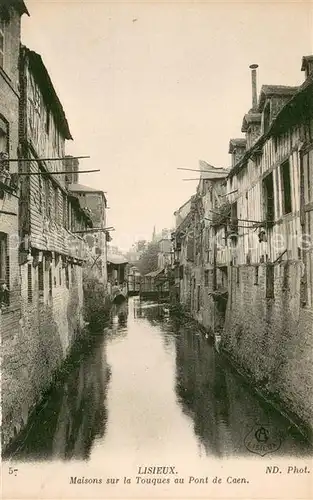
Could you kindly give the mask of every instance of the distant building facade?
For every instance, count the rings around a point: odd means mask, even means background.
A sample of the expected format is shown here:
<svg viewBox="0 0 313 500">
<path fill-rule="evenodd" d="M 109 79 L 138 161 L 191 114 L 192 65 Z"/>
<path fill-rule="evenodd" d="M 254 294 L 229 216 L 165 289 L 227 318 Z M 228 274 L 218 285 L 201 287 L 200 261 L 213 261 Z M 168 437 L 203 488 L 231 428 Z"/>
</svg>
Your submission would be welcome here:
<svg viewBox="0 0 313 500">
<path fill-rule="evenodd" d="M 117 282 L 118 285 L 126 285 L 127 278 L 126 269 L 128 262 L 127 258 L 120 254 L 115 254 L 108 251 L 107 262 L 107 271 L 108 275 L 109 291 L 111 291 L 112 286 Z"/>
<path fill-rule="evenodd" d="M 86 271 L 97 276 L 106 288 L 108 279 L 107 274 L 107 244 L 110 239 L 109 234 L 106 230 L 106 213 L 107 201 L 103 191 L 94 189 L 78 183 L 78 176 L 74 173 L 74 179 L 67 179 L 68 184 L 67 186 L 70 193 L 79 200 L 79 204 L 85 209 L 88 210 L 93 226 L 92 232 L 81 235 L 88 244 L 88 258 L 85 265 Z M 67 169 L 71 160 L 68 159 L 66 161 Z M 76 180 L 76 182 L 68 182 L 71 180 Z"/>
</svg>

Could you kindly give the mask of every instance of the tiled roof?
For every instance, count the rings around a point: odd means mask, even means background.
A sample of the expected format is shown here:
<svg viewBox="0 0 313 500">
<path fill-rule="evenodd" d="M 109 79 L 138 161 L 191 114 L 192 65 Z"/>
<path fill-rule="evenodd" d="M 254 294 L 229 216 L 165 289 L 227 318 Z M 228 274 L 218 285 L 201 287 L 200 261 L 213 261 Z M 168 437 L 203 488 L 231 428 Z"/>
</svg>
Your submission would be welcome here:
<svg viewBox="0 0 313 500">
<path fill-rule="evenodd" d="M 261 113 L 257 113 L 251 110 L 249 113 L 245 114 L 243 119 L 241 131 L 244 132 L 246 132 L 250 123 L 261 123 Z"/>
<path fill-rule="evenodd" d="M 246 146 L 246 139 L 244 138 L 236 138 L 234 139 L 230 139 L 229 146 L 229 153 L 232 153 L 233 151 L 236 147 L 245 148 Z"/>
<path fill-rule="evenodd" d="M 114 264 L 127 264 L 128 262 L 128 261 L 123 255 L 117 254 L 108 254 L 107 258 L 107 262 Z"/>
<path fill-rule="evenodd" d="M 67 120 L 63 107 L 56 92 L 48 72 L 40 55 L 34 51 L 27 48 L 28 47 L 23 46 L 21 51 L 23 55 L 28 58 L 31 71 L 32 71 L 41 90 L 46 103 L 50 108 L 66 140 L 67 139 L 72 139 L 72 137 Z"/>
<path fill-rule="evenodd" d="M 80 184 L 76 183 L 78 184 L 69 184 L 68 186 L 68 190 L 72 192 L 92 192 L 103 193 L 103 191 L 95 189 L 89 186 L 87 186 Z"/>
<path fill-rule="evenodd" d="M 276 96 L 288 97 L 292 97 L 299 89 L 299 87 L 295 86 L 272 85 L 263 85 L 261 88 L 258 107 L 258 111 L 262 111 L 264 103 L 267 97 Z"/>
</svg>

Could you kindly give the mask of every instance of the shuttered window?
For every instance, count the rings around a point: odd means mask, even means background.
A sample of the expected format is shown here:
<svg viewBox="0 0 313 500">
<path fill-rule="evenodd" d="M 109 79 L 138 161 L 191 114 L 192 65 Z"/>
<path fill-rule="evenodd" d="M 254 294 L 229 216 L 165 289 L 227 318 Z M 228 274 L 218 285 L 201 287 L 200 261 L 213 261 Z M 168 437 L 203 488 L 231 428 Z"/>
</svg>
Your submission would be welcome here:
<svg viewBox="0 0 313 500">
<path fill-rule="evenodd" d="M 32 279 L 32 265 L 30 264 L 28 264 L 27 269 L 27 290 L 28 302 L 31 303 L 32 303 L 33 298 Z"/>
<path fill-rule="evenodd" d="M 59 222 L 59 208 L 58 203 L 59 205 L 58 198 L 58 189 L 54 184 L 53 187 L 53 194 L 54 212 L 54 219 L 56 224 L 60 223 Z"/>
<path fill-rule="evenodd" d="M 10 273 L 10 266 L 8 250 L 8 244 L 7 233 L 0 233 L 0 305 L 9 305 L 9 289 L 10 285 L 9 281 Z"/>
<path fill-rule="evenodd" d="M 68 228 L 68 222 L 67 205 L 67 198 L 65 194 L 63 194 L 62 197 L 62 211 L 63 223 L 63 227 Z"/>
<path fill-rule="evenodd" d="M 39 299 L 42 301 L 44 298 L 44 269 L 43 262 L 39 262 L 38 267 L 38 281 Z"/>
<path fill-rule="evenodd" d="M 52 268 L 50 265 L 49 272 L 49 289 L 48 294 L 49 292 L 49 299 L 52 299 Z"/>
<path fill-rule="evenodd" d="M 44 183 L 45 181 L 45 200 L 46 212 L 46 216 L 49 217 L 51 216 L 51 204 L 50 185 L 50 181 L 45 175 Z"/>
<path fill-rule="evenodd" d="M 43 186 L 42 175 L 38 175 L 38 190 L 39 188 L 38 195 L 38 209 L 39 213 L 42 213 L 42 194 Z M 39 172 L 41 172 L 41 169 L 39 169 Z"/>
<path fill-rule="evenodd" d="M 69 272 L 68 265 L 66 265 L 65 270 L 65 274 L 66 288 L 69 289 Z"/>
<path fill-rule="evenodd" d="M 258 285 L 259 283 L 259 266 L 255 266 L 254 273 L 254 285 Z"/>
</svg>

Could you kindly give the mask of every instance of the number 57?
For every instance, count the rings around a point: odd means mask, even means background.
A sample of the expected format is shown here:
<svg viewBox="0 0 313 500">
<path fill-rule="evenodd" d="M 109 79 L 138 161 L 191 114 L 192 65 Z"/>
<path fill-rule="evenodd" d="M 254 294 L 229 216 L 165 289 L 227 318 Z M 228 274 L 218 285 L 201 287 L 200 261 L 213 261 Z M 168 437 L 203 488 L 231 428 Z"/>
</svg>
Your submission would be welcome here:
<svg viewBox="0 0 313 500">
<path fill-rule="evenodd" d="M 16 468 L 9 467 L 9 471 L 8 471 L 10 475 L 15 474 L 13 475 L 17 476 L 18 469 Z"/>
</svg>

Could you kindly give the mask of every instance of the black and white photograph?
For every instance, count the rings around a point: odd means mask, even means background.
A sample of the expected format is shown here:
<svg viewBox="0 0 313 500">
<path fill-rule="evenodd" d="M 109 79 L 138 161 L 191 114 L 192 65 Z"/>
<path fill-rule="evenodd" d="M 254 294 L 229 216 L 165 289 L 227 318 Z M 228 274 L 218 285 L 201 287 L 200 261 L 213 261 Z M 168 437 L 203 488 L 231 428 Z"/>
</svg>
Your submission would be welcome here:
<svg viewBox="0 0 313 500">
<path fill-rule="evenodd" d="M 313 497 L 313 1 L 108 0 L 0 0 L 0 297 L 1 375 L 1 499 L 24 499 L 308 499 Z"/>
</svg>

